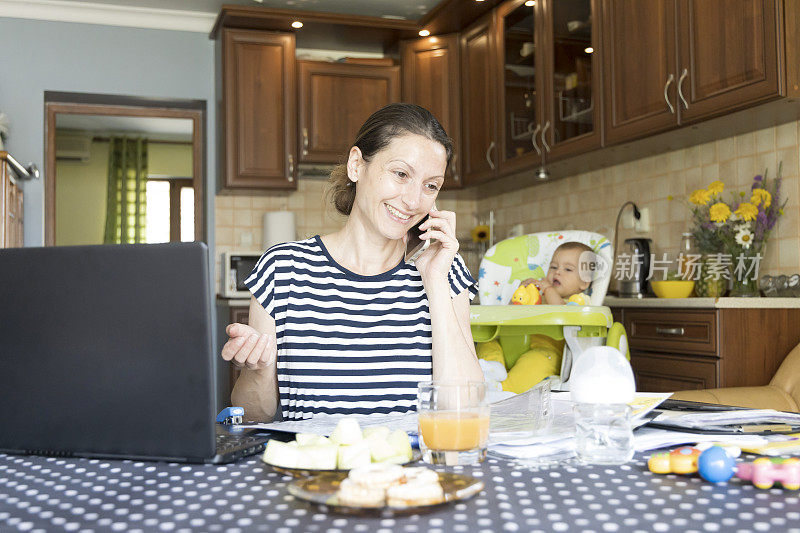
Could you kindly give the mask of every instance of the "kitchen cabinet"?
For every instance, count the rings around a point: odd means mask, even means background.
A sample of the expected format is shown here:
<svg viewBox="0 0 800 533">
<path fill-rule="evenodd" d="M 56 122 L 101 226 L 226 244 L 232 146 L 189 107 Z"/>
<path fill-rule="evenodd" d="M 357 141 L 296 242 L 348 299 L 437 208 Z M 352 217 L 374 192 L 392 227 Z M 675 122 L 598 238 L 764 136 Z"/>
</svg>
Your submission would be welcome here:
<svg viewBox="0 0 800 533">
<path fill-rule="evenodd" d="M 637 384 L 637 390 L 659 392 L 726 387 L 766 385 L 791 349 L 800 342 L 800 330 L 795 326 L 800 320 L 800 309 L 784 308 L 672 308 L 652 307 L 642 308 L 612 308 L 615 319 L 623 323 L 628 334 L 632 365 Z"/>
<path fill-rule="evenodd" d="M 24 243 L 23 230 L 23 192 L 16 179 L 7 158 L 7 153 L 0 151 L 0 248 L 22 247 Z"/>
<path fill-rule="evenodd" d="M 453 155 L 445 179 L 444 188 L 450 189 L 462 187 L 461 168 L 461 97 L 458 84 L 460 64 L 459 57 L 459 41 L 457 34 L 401 41 L 402 88 L 402 101 L 419 105 L 429 110 L 439 121 L 453 142 Z"/>
<path fill-rule="evenodd" d="M 311 61 L 297 61 L 299 102 L 299 131 L 300 161 L 307 163 L 323 163 L 334 164 L 341 163 L 352 144 L 361 125 L 373 112 L 386 105 L 400 100 L 400 67 Z"/>
<path fill-rule="evenodd" d="M 778 0 L 678 0 L 679 71 L 677 85 L 679 101 L 679 122 L 687 123 L 781 96 L 778 77 L 779 55 L 778 40 L 780 17 L 778 10 Z"/>
<path fill-rule="evenodd" d="M 556 160 L 600 147 L 602 143 L 601 112 L 601 41 L 599 33 L 599 2 L 595 0 L 571 0 L 567 2 L 544 0 L 532 4 L 519 0 L 509 0 L 465 31 L 461 37 L 463 107 L 464 179 L 467 184 L 483 182 L 498 176 L 535 168 L 549 159 Z"/>
<path fill-rule="evenodd" d="M 537 60 L 536 4 L 530 6 L 521 0 L 511 0 L 502 4 L 488 15 L 480 19 L 463 32 L 461 38 L 462 124 L 464 154 L 463 177 L 465 185 L 484 182 L 503 174 L 534 167 L 542 162 L 542 151 L 536 137 L 542 132 L 541 121 L 541 80 L 536 76 Z"/>
<path fill-rule="evenodd" d="M 222 28 L 218 38 L 218 71 L 221 75 L 221 96 L 219 121 L 222 126 L 221 150 L 222 188 L 227 190 L 246 189 L 295 189 L 296 137 L 295 43 L 294 34 Z"/>
<path fill-rule="evenodd" d="M 465 185 L 471 185 L 487 181 L 495 177 L 497 168 L 497 121 L 499 112 L 494 78 L 492 52 L 494 50 L 493 11 L 462 32 L 460 40 L 462 105 L 463 181 Z"/>
<path fill-rule="evenodd" d="M 536 62 L 543 66 L 544 76 L 543 115 L 542 119 L 541 144 L 546 153 L 546 160 L 555 160 L 601 147 L 601 112 L 602 102 L 601 65 L 602 49 L 600 31 L 600 0 L 579 0 L 559 1 L 547 0 L 542 2 L 541 18 L 543 22 L 542 43 L 543 57 Z"/>
<path fill-rule="evenodd" d="M 605 102 L 605 133 L 608 144 L 653 134 L 781 96 L 778 67 L 781 18 L 776 0 L 652 0 L 647 9 L 641 9 L 637 0 L 608 0 L 603 3 L 604 82 Z"/>
</svg>

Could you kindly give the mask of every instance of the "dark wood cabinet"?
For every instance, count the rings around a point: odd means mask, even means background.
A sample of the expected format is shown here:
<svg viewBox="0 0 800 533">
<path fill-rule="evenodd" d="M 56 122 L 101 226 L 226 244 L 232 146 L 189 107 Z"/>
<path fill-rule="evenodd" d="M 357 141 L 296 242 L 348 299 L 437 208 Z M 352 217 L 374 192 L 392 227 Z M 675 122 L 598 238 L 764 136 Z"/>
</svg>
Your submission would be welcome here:
<svg viewBox="0 0 800 533">
<path fill-rule="evenodd" d="M 461 169 L 461 97 L 458 84 L 460 63 L 459 58 L 459 43 L 457 34 L 439 36 L 401 42 L 402 79 L 402 101 L 416 104 L 426 108 L 437 118 L 453 141 L 454 148 L 450 166 L 445 177 L 444 188 L 458 188 L 462 186 Z"/>
<path fill-rule="evenodd" d="M 780 96 L 778 73 L 778 41 L 780 17 L 776 0 L 678 0 L 679 61 L 677 79 L 680 104 L 679 122 L 686 123 L 724 113 L 730 110 L 757 103 Z"/>
<path fill-rule="evenodd" d="M 295 189 L 296 137 L 295 44 L 293 34 L 222 28 L 217 46 L 221 45 L 221 64 L 217 71 L 222 73 L 221 88 L 223 97 L 220 108 L 222 129 L 221 150 L 222 186 L 226 189 Z"/>
<path fill-rule="evenodd" d="M 6 152 L 0 151 L 0 248 L 22 247 L 24 243 L 23 228 L 23 193 L 6 158 Z"/>
<path fill-rule="evenodd" d="M 507 174 L 541 165 L 546 145 L 540 142 L 548 125 L 544 121 L 544 109 L 543 91 L 545 83 L 543 75 L 543 44 L 539 27 L 541 3 L 529 5 L 525 1 L 511 0 L 500 5 L 495 11 L 493 25 L 494 58 L 497 101 L 497 157 L 499 174 Z"/>
<path fill-rule="evenodd" d="M 460 51 L 461 56 L 462 128 L 463 163 L 462 168 L 464 185 L 471 185 L 487 181 L 495 177 L 497 168 L 497 120 L 500 112 L 497 104 L 496 83 L 493 65 L 494 36 L 492 22 L 493 18 L 491 13 L 464 31 L 461 36 Z"/>
<path fill-rule="evenodd" d="M 608 0 L 603 3 L 605 122 L 605 133 L 608 144 L 653 134 L 685 124 L 736 110 L 781 96 L 780 75 L 780 25 L 782 20 L 778 0 L 652 0 L 647 9 L 641 9 L 637 0 Z"/>
<path fill-rule="evenodd" d="M 340 164 L 349 150 L 361 125 L 375 111 L 386 105 L 400 100 L 400 67 L 308 61 L 297 61 L 299 98 L 299 130 L 300 162 Z"/>
<path fill-rule="evenodd" d="M 645 10 L 637 0 L 608 0 L 603 2 L 604 92 L 604 124 L 606 142 L 612 143 L 644 136 L 677 127 L 677 48 L 675 0 L 651 0 Z"/>
<path fill-rule="evenodd" d="M 568 2 L 548 0 L 542 2 L 540 39 L 542 52 L 536 59 L 543 72 L 542 125 L 541 142 L 547 161 L 553 161 L 601 147 L 602 141 L 602 62 L 601 15 L 600 0 L 572 0 Z"/>
<path fill-rule="evenodd" d="M 656 392 L 726 387 L 767 385 L 790 350 L 800 342 L 800 330 L 796 326 L 800 321 L 800 309 L 782 308 L 719 308 L 715 309 L 637 308 L 612 308 L 615 318 L 624 324 L 629 339 L 631 362 L 637 382 L 637 390 Z"/>
</svg>

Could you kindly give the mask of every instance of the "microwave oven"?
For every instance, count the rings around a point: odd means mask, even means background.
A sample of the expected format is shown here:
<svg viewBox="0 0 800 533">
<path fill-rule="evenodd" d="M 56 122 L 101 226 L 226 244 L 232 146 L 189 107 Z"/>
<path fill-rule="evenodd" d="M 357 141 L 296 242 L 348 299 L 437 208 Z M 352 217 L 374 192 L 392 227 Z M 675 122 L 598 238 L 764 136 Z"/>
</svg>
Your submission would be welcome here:
<svg viewBox="0 0 800 533">
<path fill-rule="evenodd" d="M 250 298 L 251 293 L 244 283 L 245 279 L 249 276 L 262 254 L 258 252 L 227 251 L 222 254 L 221 268 L 220 268 L 222 276 L 220 288 L 221 296 L 228 298 Z"/>
</svg>

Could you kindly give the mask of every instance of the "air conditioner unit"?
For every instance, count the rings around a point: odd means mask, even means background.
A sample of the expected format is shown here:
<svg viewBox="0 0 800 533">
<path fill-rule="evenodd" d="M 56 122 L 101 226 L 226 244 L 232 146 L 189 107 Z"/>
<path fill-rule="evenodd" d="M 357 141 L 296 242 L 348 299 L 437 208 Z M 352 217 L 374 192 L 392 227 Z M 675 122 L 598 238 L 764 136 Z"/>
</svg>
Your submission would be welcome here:
<svg viewBox="0 0 800 533">
<path fill-rule="evenodd" d="M 85 162 L 89 160 L 92 136 L 84 133 L 57 133 L 56 138 L 56 160 L 68 160 Z"/>
</svg>

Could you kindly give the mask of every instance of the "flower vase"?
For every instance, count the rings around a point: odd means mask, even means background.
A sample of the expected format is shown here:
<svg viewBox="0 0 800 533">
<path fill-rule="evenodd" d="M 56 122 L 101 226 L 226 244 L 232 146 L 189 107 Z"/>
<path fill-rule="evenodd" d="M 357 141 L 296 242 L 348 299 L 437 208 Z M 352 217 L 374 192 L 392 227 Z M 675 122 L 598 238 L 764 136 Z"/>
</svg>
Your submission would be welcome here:
<svg viewBox="0 0 800 533">
<path fill-rule="evenodd" d="M 731 257 L 731 265 L 732 267 L 730 297 L 760 297 L 760 292 L 758 286 L 758 274 L 760 262 L 763 256 L 763 245 L 759 248 L 753 246 L 748 249 L 735 248 L 728 251 Z"/>
<path fill-rule="evenodd" d="M 730 270 L 729 265 L 724 262 L 722 253 L 702 253 L 700 259 L 699 272 L 696 276 L 695 285 L 695 292 L 698 297 L 709 297 L 716 298 L 723 297 L 727 291 L 730 275 Z"/>
</svg>

